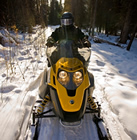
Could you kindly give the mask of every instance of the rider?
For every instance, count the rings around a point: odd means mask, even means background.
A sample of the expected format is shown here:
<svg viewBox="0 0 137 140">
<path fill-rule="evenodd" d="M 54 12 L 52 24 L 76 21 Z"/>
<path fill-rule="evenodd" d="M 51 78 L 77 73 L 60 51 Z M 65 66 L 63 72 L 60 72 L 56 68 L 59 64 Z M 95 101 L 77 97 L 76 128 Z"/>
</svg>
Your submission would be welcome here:
<svg viewBox="0 0 137 140">
<path fill-rule="evenodd" d="M 47 42 L 47 46 L 50 47 L 56 42 L 64 39 L 68 40 L 81 41 L 82 41 L 84 46 L 88 47 L 92 46 L 91 45 L 87 38 L 84 34 L 78 27 L 74 26 L 74 19 L 73 15 L 69 12 L 64 12 L 61 19 L 61 26 L 55 30 L 48 39 Z"/>
<path fill-rule="evenodd" d="M 48 39 L 47 42 L 47 46 L 48 48 L 52 47 L 55 43 L 59 43 L 59 41 L 64 40 L 72 40 L 77 44 L 74 46 L 79 46 L 79 48 L 85 47 L 87 48 L 91 47 L 91 45 L 87 38 L 88 37 L 84 35 L 84 34 L 79 28 L 74 25 L 74 19 L 73 15 L 69 12 L 64 12 L 61 18 L 61 26 L 54 31 Z M 52 59 L 52 62 L 56 63 L 57 55 L 55 51 L 50 58 L 48 56 L 48 66 L 52 65 L 51 64 L 50 60 Z M 77 57 L 85 64 L 86 62 L 84 61 L 83 56 L 81 56 L 78 52 L 77 55 L 78 55 Z M 77 51 L 78 47 L 74 48 L 77 49 L 74 51 Z"/>
<path fill-rule="evenodd" d="M 87 38 L 84 34 L 78 27 L 74 26 L 74 20 L 73 15 L 69 12 L 64 12 L 61 19 L 61 26 L 55 30 L 47 40 L 47 47 L 51 47 L 57 42 L 64 39 L 65 40 L 73 40 L 73 41 L 82 43 L 82 46 L 85 47 L 91 47 L 91 45 Z M 43 74 L 39 89 L 39 93 L 40 97 L 44 98 L 49 92 L 48 84 L 49 80 L 50 70 L 45 69 L 45 72 L 44 70 Z M 90 88 L 91 86 L 89 93 L 91 94 L 89 94 L 91 104 L 93 104 L 92 107 L 94 104 L 94 102 L 91 96 L 90 95 L 92 95 L 94 88 L 94 78 L 92 74 L 88 72 L 89 73 L 89 77 L 91 85 Z M 48 66 L 50 66 L 49 61 L 48 59 Z"/>
</svg>

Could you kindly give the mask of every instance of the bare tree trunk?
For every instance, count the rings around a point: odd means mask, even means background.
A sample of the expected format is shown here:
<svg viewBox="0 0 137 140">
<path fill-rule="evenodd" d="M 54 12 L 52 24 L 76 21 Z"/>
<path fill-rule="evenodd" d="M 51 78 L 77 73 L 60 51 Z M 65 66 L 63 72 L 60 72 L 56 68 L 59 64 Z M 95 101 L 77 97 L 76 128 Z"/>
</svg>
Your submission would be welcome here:
<svg viewBox="0 0 137 140">
<path fill-rule="evenodd" d="M 132 8 L 132 2 L 130 2 L 129 6 L 126 17 L 123 28 L 120 38 L 120 41 L 118 42 L 125 44 L 126 44 L 128 37 L 129 30 L 131 18 Z"/>
<path fill-rule="evenodd" d="M 60 5 L 62 5 L 62 0 L 60 0 Z"/>
<path fill-rule="evenodd" d="M 97 3 L 98 0 L 96 0 L 95 5 L 93 17 L 92 28 L 92 36 L 94 36 L 94 31 L 96 18 L 96 15 Z"/>
<path fill-rule="evenodd" d="M 131 39 L 127 47 L 127 49 L 129 52 L 134 38 L 135 36 L 135 34 L 137 30 L 137 22 L 135 26 L 134 25 L 134 30 L 132 35 L 131 38 Z"/>
</svg>

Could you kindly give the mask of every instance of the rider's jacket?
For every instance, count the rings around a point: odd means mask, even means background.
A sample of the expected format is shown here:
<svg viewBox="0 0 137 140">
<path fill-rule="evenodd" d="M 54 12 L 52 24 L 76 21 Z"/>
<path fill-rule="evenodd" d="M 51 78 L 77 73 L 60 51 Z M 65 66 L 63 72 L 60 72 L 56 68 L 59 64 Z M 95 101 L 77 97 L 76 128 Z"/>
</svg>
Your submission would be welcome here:
<svg viewBox="0 0 137 140">
<path fill-rule="evenodd" d="M 72 40 L 77 42 L 78 41 L 84 41 L 84 37 L 85 37 L 84 33 L 77 27 L 73 25 L 69 26 L 61 26 L 54 31 L 48 39 L 47 42 L 47 46 L 49 47 L 51 46 L 58 41 L 63 40 Z"/>
<path fill-rule="evenodd" d="M 78 41 L 80 38 L 82 40 L 85 36 L 83 32 L 81 32 L 81 31 L 77 26 L 76 28 L 73 24 L 72 26 L 63 26 L 56 29 L 55 32 L 53 32 L 51 36 L 55 41 L 56 43 L 56 41 L 64 39 Z"/>
</svg>

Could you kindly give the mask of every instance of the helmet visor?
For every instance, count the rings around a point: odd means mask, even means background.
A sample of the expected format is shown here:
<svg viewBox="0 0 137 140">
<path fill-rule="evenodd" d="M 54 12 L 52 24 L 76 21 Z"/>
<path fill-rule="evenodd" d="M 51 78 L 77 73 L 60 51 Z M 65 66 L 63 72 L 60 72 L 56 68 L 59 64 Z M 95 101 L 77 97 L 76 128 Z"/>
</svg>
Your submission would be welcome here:
<svg viewBox="0 0 137 140">
<path fill-rule="evenodd" d="M 73 23 L 72 19 L 61 19 L 61 25 L 65 25 L 65 26 L 73 24 Z"/>
</svg>

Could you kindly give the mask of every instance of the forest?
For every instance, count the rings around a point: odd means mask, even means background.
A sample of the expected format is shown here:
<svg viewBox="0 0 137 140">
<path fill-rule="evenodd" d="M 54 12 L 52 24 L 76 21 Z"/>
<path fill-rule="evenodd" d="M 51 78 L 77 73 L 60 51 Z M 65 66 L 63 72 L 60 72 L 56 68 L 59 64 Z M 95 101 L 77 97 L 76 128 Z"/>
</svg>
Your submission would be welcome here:
<svg viewBox="0 0 137 140">
<path fill-rule="evenodd" d="M 4 27 L 8 29 L 18 30 L 22 32 L 27 32 L 32 33 L 32 27 L 37 25 L 41 25 L 43 29 L 44 28 L 49 25 L 59 25 L 61 16 L 64 11 L 68 11 L 72 13 L 74 17 L 75 21 L 75 25 L 88 31 L 89 35 L 94 36 L 95 31 L 99 33 L 104 33 L 108 36 L 109 35 L 120 35 L 119 43 L 123 43 L 123 44 L 127 43 L 127 40 L 130 39 L 130 42 L 128 47 L 127 50 L 129 50 L 133 40 L 137 35 L 136 36 L 137 28 L 137 15 L 136 17 L 137 9 L 137 0 L 104 0 L 63 0 L 65 1 L 59 0 L 1 0 L 0 3 L 0 27 Z"/>
</svg>

